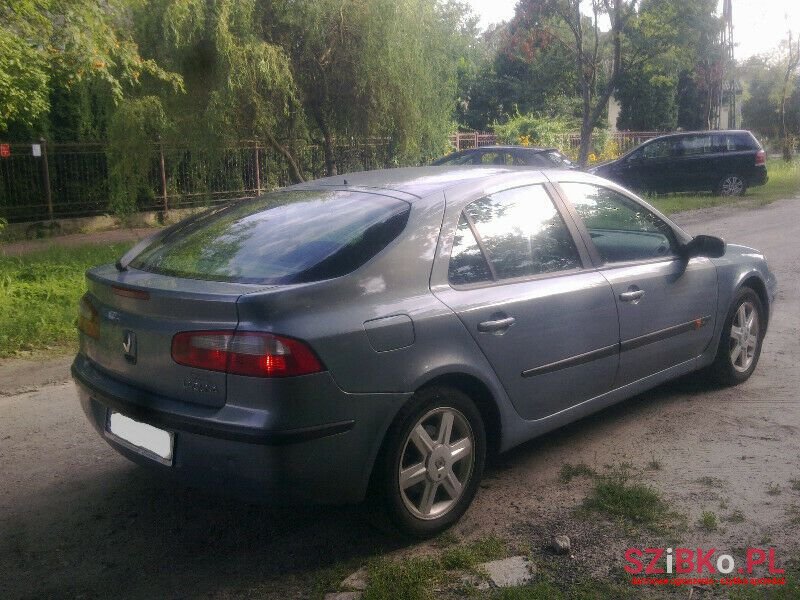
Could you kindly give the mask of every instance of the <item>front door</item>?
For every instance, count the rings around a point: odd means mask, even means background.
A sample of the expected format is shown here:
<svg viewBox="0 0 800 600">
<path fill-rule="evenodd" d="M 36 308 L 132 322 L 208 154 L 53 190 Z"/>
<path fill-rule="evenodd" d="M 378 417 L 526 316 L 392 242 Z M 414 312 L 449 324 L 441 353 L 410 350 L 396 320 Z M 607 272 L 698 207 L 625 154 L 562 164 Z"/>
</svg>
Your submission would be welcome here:
<svg viewBox="0 0 800 600">
<path fill-rule="evenodd" d="M 677 239 L 672 229 L 659 217 L 637 202 L 611 189 L 592 184 L 578 183 L 561 183 L 561 187 L 583 223 L 599 258 L 600 272 L 612 287 L 619 316 L 620 362 L 615 387 L 629 383 L 699 356 L 712 340 L 717 301 L 716 269 L 709 259 L 697 257 L 687 261 L 679 256 Z"/>
<path fill-rule="evenodd" d="M 459 217 L 450 258 L 448 283 L 432 287 L 436 295 L 458 315 L 494 369 L 520 415 L 526 419 L 541 419 L 610 390 L 618 363 L 618 327 L 615 303 L 610 285 L 600 273 L 584 268 L 571 232 L 545 188 L 541 184 L 510 189 L 489 195 L 468 204 Z"/>
</svg>

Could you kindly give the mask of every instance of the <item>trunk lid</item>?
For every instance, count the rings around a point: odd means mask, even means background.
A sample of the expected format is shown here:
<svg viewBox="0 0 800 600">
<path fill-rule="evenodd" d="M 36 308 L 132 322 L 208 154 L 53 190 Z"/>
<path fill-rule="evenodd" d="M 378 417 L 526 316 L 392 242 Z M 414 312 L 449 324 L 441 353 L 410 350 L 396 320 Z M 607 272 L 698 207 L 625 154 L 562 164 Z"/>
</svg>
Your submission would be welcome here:
<svg viewBox="0 0 800 600">
<path fill-rule="evenodd" d="M 96 313 L 97 337 L 81 334 L 81 351 L 101 369 L 129 384 L 172 399 L 220 408 L 226 401 L 226 374 L 179 365 L 171 357 L 172 338 L 177 332 L 207 330 L 235 330 L 238 324 L 237 301 L 242 294 L 264 289 L 265 286 L 187 279 L 150 273 L 131 269 L 121 272 L 111 265 L 94 268 L 87 272 L 88 291 L 85 299 Z"/>
</svg>

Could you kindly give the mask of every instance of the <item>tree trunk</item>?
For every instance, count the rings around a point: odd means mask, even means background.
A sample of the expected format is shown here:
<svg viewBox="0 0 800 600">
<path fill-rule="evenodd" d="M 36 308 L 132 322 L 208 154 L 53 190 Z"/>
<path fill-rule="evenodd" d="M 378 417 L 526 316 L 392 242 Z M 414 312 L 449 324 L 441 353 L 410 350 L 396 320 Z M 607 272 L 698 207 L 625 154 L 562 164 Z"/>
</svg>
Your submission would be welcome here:
<svg viewBox="0 0 800 600">
<path fill-rule="evenodd" d="M 279 143 L 270 132 L 266 132 L 267 140 L 272 147 L 282 154 L 289 164 L 291 177 L 294 183 L 300 183 L 305 181 L 305 180 L 295 159 L 288 148 Z"/>
<path fill-rule="evenodd" d="M 337 165 L 335 156 L 334 141 L 327 126 L 322 129 L 323 135 L 323 143 L 326 172 L 328 176 L 336 176 L 338 173 Z"/>
</svg>

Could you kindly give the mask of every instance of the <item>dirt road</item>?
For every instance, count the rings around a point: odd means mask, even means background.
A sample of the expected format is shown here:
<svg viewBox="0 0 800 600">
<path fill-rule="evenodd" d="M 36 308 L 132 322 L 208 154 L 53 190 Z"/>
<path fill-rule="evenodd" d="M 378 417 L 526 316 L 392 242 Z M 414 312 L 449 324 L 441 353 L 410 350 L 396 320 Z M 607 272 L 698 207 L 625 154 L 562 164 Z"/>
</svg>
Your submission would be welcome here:
<svg viewBox="0 0 800 600">
<path fill-rule="evenodd" d="M 696 378 L 666 385 L 505 454 L 488 472 L 485 485 L 455 533 L 465 539 L 491 534 L 530 544 L 535 553 L 552 534 L 568 533 L 573 539 L 573 567 L 596 577 L 619 577 L 623 548 L 642 542 L 612 522 L 579 520 L 573 513 L 588 491 L 588 482 L 578 479 L 565 486 L 557 477 L 563 463 L 586 463 L 594 468 L 629 463 L 649 483 L 661 491 L 673 511 L 686 516 L 688 527 L 676 542 L 688 546 L 716 547 L 733 551 L 755 544 L 776 547 L 779 560 L 800 553 L 797 524 L 800 489 L 800 406 L 798 399 L 800 346 L 800 201 L 786 200 L 758 210 L 743 210 L 726 215 L 717 211 L 678 217 L 692 233 L 711 233 L 764 250 L 779 281 L 780 292 L 759 366 L 751 380 L 736 389 L 714 389 Z M 5 379 L 0 395 L 0 597 L 174 597 L 307 597 L 313 594 L 318 570 L 346 562 L 356 565 L 380 553 L 427 550 L 430 546 L 405 547 L 368 527 L 357 508 L 266 509 L 171 487 L 116 455 L 91 429 L 80 412 L 71 383 L 56 383 L 30 392 L 30 371 L 22 385 L 13 386 L 15 364 L 0 366 L 0 379 Z M 712 532 L 696 525 L 703 511 L 713 512 L 721 525 Z M 657 471 L 646 467 L 655 461 L 661 466 Z"/>
</svg>

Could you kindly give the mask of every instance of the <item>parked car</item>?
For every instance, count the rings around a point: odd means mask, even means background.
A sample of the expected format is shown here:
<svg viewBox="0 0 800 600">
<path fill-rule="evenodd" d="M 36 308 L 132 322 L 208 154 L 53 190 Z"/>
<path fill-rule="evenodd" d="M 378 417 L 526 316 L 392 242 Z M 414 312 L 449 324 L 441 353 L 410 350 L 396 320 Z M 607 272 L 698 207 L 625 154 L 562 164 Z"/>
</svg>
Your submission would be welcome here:
<svg viewBox="0 0 800 600">
<path fill-rule="evenodd" d="M 486 146 L 459 151 L 438 159 L 432 163 L 432 166 L 481 165 L 523 166 L 541 169 L 546 168 L 573 169 L 578 167 L 556 148 L 543 148 L 508 145 L 509 146 Z"/>
<path fill-rule="evenodd" d="M 639 146 L 617 160 L 592 168 L 590 172 L 612 180 L 631 189 L 657 193 L 691 191 L 711 191 L 719 195 L 734 196 L 744 195 L 748 187 L 762 185 L 767 182 L 766 153 L 751 132 L 740 130 L 724 131 L 706 131 L 671 134 L 652 139 Z"/>
<path fill-rule="evenodd" d="M 408 535 L 432 536 L 461 517 L 476 493 L 487 455 L 503 451 L 671 379 L 702 368 L 727 385 L 745 381 L 757 366 L 777 283 L 759 251 L 703 235 L 692 238 L 663 215 L 618 185 L 579 171 L 539 171 L 492 167 L 421 167 L 350 174 L 298 185 L 190 218 L 142 242 L 114 264 L 87 271 L 88 289 L 79 306 L 80 350 L 71 368 L 83 409 L 100 435 L 123 456 L 179 480 L 275 502 L 356 502 L 373 493 L 395 524 Z"/>
</svg>

